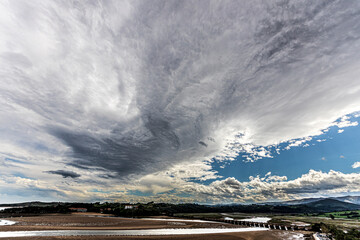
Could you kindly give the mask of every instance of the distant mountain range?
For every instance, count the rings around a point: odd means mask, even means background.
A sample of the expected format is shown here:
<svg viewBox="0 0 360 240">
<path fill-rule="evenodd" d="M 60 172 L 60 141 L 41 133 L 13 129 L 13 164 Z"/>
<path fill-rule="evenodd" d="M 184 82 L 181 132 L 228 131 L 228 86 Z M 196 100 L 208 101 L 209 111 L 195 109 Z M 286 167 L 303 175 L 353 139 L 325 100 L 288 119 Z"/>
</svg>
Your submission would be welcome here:
<svg viewBox="0 0 360 240">
<path fill-rule="evenodd" d="M 360 210 L 360 204 L 355 203 L 359 203 L 360 197 L 347 196 L 345 197 L 321 198 L 310 198 L 281 202 L 267 202 L 259 204 L 261 206 L 270 206 L 270 207 L 283 209 L 287 212 L 290 208 L 298 212 L 328 212 L 339 211 L 356 210 Z"/>
<path fill-rule="evenodd" d="M 296 200 L 287 201 L 283 202 L 268 202 L 263 204 L 276 205 L 294 205 L 305 204 L 322 200 L 329 199 L 337 200 L 343 202 L 355 204 L 359 204 L 360 206 L 360 196 L 341 196 L 343 197 L 338 197 L 320 198 L 307 198 Z"/>
<path fill-rule="evenodd" d="M 311 198 L 296 200 L 281 202 L 272 202 L 247 205 L 240 204 L 220 205 L 183 204 L 155 203 L 150 204 L 152 208 L 160 212 L 182 213 L 189 212 L 234 212 L 257 213 L 313 213 L 355 210 L 360 210 L 360 196 L 346 196 L 342 197 L 320 198 Z M 26 208 L 40 208 L 44 209 L 48 207 L 48 211 L 53 211 L 50 209 L 60 206 L 66 209 L 70 207 L 86 207 L 92 211 L 96 210 L 98 203 L 74 203 L 52 202 L 25 202 L 27 203 L 7 204 L 0 204 L 0 207 L 14 207 L 21 208 L 21 211 L 26 211 Z M 108 203 L 115 208 L 127 203 Z"/>
<path fill-rule="evenodd" d="M 360 196 L 345 196 L 343 197 L 331 198 L 334 199 L 345 202 L 356 204 L 360 204 Z"/>
<path fill-rule="evenodd" d="M 301 204 L 307 206 L 310 208 L 314 209 L 315 211 L 322 212 L 342 211 L 351 210 L 358 210 L 360 209 L 360 205 L 355 204 L 337 200 L 336 199 L 326 198 L 328 199 L 323 199 L 316 201 L 314 201 L 303 204 Z"/>
</svg>

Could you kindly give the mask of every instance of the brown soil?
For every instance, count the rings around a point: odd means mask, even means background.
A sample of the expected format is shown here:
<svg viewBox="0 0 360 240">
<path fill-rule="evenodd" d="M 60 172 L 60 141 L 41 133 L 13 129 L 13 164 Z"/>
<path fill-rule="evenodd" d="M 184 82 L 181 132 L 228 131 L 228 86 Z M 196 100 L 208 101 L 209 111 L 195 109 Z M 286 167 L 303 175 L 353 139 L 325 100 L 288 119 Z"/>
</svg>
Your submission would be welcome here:
<svg viewBox="0 0 360 240">
<path fill-rule="evenodd" d="M 8 220 L 17 221 L 17 225 L 5 226 L 0 226 L 0 231 L 21 231 L 44 230 L 98 230 L 143 229 L 176 228 L 231 228 L 240 226 L 223 223 L 208 223 L 186 222 L 162 221 L 112 217 L 108 215 L 103 215 L 88 213 L 76 213 L 72 214 L 53 214 L 31 217 L 24 217 L 8 218 Z M 98 239 L 111 240 L 119 239 L 128 240 L 134 239 L 135 240 L 146 239 L 153 240 L 157 239 L 166 240 L 231 240 L 235 239 L 240 240 L 254 240 L 256 239 L 269 240 L 288 239 L 292 232 L 277 231 L 261 231 L 257 232 L 246 232 L 234 233 L 212 234 L 186 235 L 164 236 L 83 236 L 61 237 L 37 237 L 15 238 L 8 238 L 12 240 L 22 240 L 26 239 L 33 240 L 46 240 L 50 239 L 63 240 L 83 240 L 87 239 L 92 240 Z"/>
<path fill-rule="evenodd" d="M 102 215 L 89 213 L 87 214 L 52 214 L 33 217 L 23 217 L 9 218 L 8 220 L 17 222 L 17 224 L 9 226 L 0 226 L 0 231 L 20 231 L 43 230 L 99 230 L 142 229 L 174 228 L 211 228 L 238 227 L 231 224 L 221 223 L 208 223 L 186 222 L 161 221 L 125 218 L 112 217 L 108 215 Z"/>
<path fill-rule="evenodd" d="M 165 236 L 104 236 L 89 236 L 67 237 L 39 237 L 25 238 L 31 240 L 95 240 L 99 239 L 106 240 L 158 240 L 156 239 L 163 240 L 278 240 L 287 239 L 293 233 L 288 233 L 287 236 L 281 234 L 277 231 L 267 231 L 265 232 L 251 232 L 235 233 L 213 234 L 189 235 Z M 8 240 L 24 240 L 24 238 L 12 238 Z"/>
</svg>

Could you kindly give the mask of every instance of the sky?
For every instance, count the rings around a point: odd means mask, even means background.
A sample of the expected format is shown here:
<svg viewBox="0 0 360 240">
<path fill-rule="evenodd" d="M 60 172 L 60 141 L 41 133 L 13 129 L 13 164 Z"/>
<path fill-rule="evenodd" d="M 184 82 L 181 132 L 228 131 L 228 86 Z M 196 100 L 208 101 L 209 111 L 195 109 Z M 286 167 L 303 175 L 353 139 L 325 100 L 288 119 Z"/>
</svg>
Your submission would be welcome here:
<svg viewBox="0 0 360 240">
<path fill-rule="evenodd" d="M 313 197 L 360 195 L 360 2 L 355 0 L 343 1 L 318 0 L 309 4 L 306 0 L 232 1 L 191 0 L 141 1 L 78 1 L 62 0 L 50 1 L 2 0 L 0 7 L 0 203 L 31 201 L 97 201 L 148 202 L 247 203 L 285 200 Z"/>
</svg>

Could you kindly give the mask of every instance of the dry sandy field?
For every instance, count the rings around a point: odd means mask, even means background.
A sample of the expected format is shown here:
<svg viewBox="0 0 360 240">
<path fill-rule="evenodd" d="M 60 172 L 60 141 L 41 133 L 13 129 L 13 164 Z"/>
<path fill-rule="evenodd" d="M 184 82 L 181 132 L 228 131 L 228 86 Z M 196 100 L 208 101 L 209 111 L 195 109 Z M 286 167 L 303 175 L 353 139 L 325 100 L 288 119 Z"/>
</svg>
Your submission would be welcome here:
<svg viewBox="0 0 360 240">
<path fill-rule="evenodd" d="M 75 213 L 71 214 L 53 214 L 31 217 L 19 217 L 8 219 L 18 223 L 10 226 L 0 226 L 0 231 L 23 231 L 56 230 L 114 230 L 147 229 L 182 228 L 182 229 L 191 228 L 228 228 L 239 227 L 231 224 L 204 222 L 171 221 L 170 219 L 165 221 L 124 218 L 113 217 L 109 215 L 86 213 Z M 299 233 L 271 230 L 267 231 L 211 234 L 155 236 L 85 236 L 51 237 L 37 237 L 15 238 L 8 238 L 13 240 L 24 239 L 36 240 L 55 239 L 78 240 L 87 239 L 91 240 L 100 239 L 109 240 L 122 239 L 126 240 L 129 239 L 158 239 L 181 240 L 189 239 L 190 240 L 231 240 L 235 239 L 242 240 L 251 240 L 260 239 L 264 240 L 293 239 L 300 239 L 295 235 L 299 235 Z"/>
</svg>

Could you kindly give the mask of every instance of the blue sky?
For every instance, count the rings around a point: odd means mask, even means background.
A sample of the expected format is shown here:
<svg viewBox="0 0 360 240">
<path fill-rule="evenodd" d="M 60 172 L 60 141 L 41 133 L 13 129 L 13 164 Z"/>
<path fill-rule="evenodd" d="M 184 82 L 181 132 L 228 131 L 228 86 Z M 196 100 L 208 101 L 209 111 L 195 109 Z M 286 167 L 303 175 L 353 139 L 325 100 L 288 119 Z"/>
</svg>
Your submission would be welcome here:
<svg viewBox="0 0 360 240">
<path fill-rule="evenodd" d="M 263 177 L 266 173 L 271 172 L 276 175 L 287 176 L 289 180 L 295 179 L 306 173 L 311 169 L 327 172 L 331 169 L 345 173 L 359 172 L 360 170 L 352 168 L 352 165 L 360 160 L 360 126 L 354 126 L 343 129 L 343 133 L 338 133 L 339 128 L 336 126 L 330 127 L 328 131 L 299 146 L 290 148 L 289 150 L 285 149 L 288 144 L 285 143 L 279 144 L 280 150 L 278 154 L 274 149 L 272 152 L 273 157 L 269 158 L 265 157 L 255 162 L 250 162 L 241 154 L 233 161 L 225 165 L 225 168 L 219 167 L 224 165 L 215 162 L 213 165 L 214 169 L 218 171 L 220 175 L 225 177 L 232 176 L 236 177 L 239 181 L 246 181 L 251 176 L 259 175 Z M 352 121 L 359 121 L 360 118 L 353 118 Z M 304 144 L 308 144 L 308 147 L 304 147 Z"/>
<path fill-rule="evenodd" d="M 184 1 L 170 0 L 138 1 L 134 0 L 84 1 L 19 1 L 0 1 L 0 202 L 29 201 L 37 200 L 70 201 L 188 202 L 217 203 L 280 201 L 307 197 L 358 194 L 360 190 L 359 125 L 360 93 L 360 2 L 351 0 L 344 2 L 317 1 L 311 4 L 306 0 L 270 1 Z"/>
</svg>

